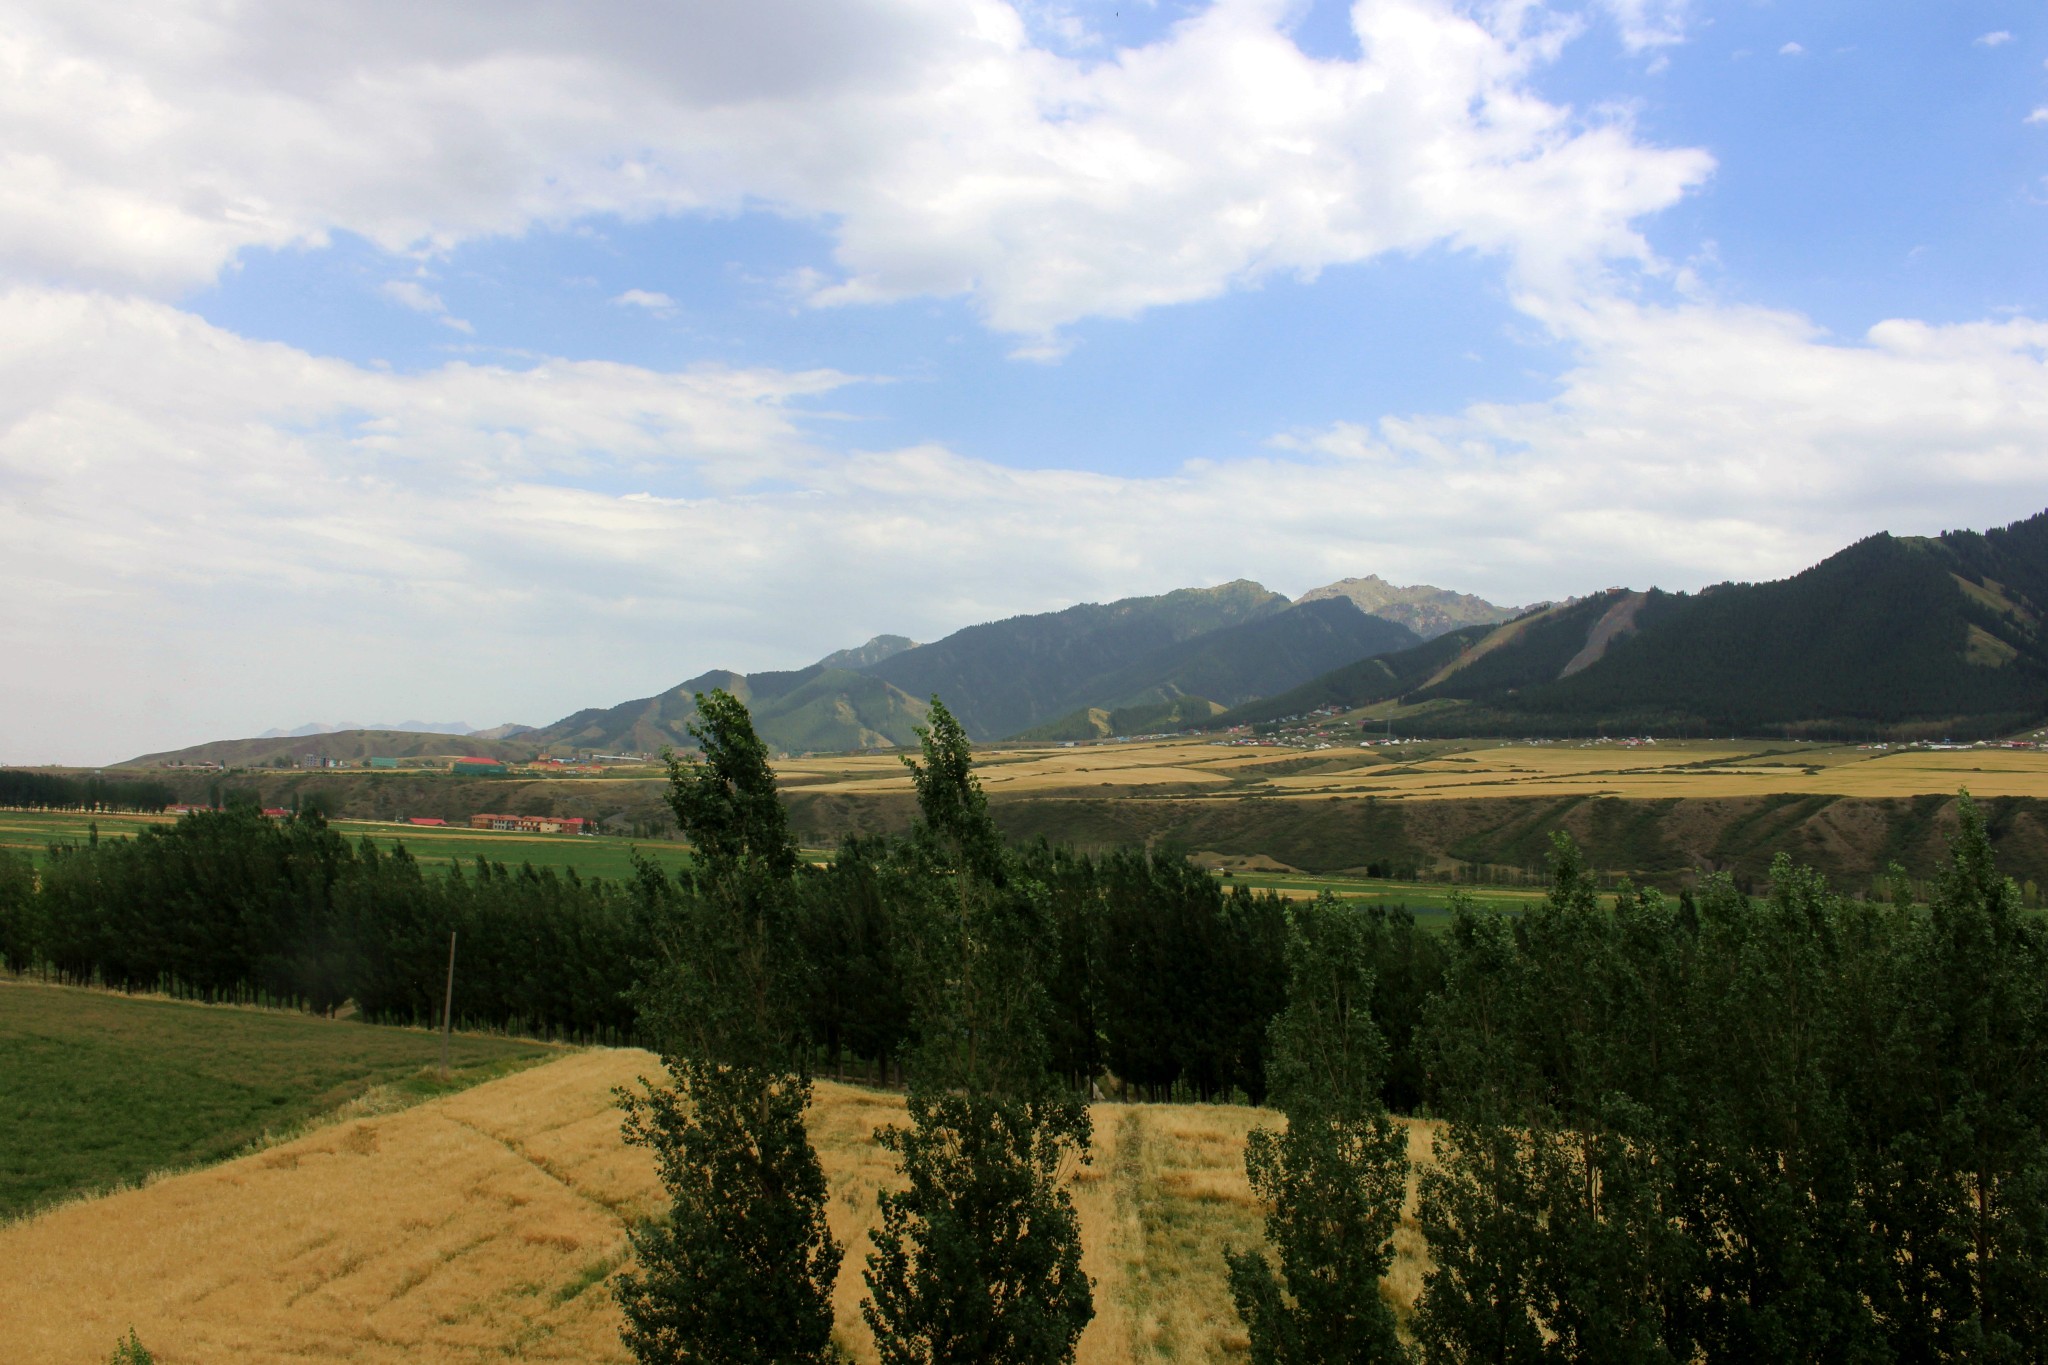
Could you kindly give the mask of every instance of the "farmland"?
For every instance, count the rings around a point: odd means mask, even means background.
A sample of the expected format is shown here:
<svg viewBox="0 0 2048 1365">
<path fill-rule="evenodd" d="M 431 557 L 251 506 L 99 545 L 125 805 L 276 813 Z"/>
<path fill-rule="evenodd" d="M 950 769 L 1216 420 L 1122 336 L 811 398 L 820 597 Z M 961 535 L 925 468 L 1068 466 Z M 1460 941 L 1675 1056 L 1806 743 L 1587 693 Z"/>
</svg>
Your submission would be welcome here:
<svg viewBox="0 0 2048 1365">
<path fill-rule="evenodd" d="M 476 1083 L 556 1055 L 555 1049 L 509 1039 L 461 1036 L 452 1041 L 452 1075 L 445 1085 L 438 1079 L 439 1038 L 426 1032 L 359 1025 L 295 1014 L 144 999 L 19 983 L 0 986 L 0 1131 L 0 1219 L 78 1192 L 137 1181 L 157 1171 L 214 1161 L 350 1103 L 371 1112 Z"/>
<path fill-rule="evenodd" d="M 1674 886 L 1711 869 L 1758 879 L 1783 850 L 1847 884 L 1870 886 L 1894 861 L 1925 878 L 1940 859 L 1957 790 L 1966 787 L 1993 811 L 1993 835 L 2015 876 L 2048 885 L 2048 751 L 2005 748 L 1881 748 L 1774 741 L 1388 743 L 1317 722 L 1259 743 L 1184 737 L 1082 746 L 988 746 L 976 758 L 997 824 L 1014 840 L 1049 839 L 1092 850 L 1132 844 L 1179 847 L 1219 873 L 1298 894 L 1322 888 L 1406 903 L 1420 914 L 1442 903 L 1446 883 L 1463 883 L 1485 897 L 1537 874 L 1550 831 L 1569 831 L 1601 872 Z M 776 771 L 798 835 L 820 858 L 846 834 L 902 833 L 915 813 L 910 784 L 897 754 L 880 752 L 783 759 Z M 413 808 L 485 798 L 495 807 L 605 817 L 651 829 L 665 814 L 661 782 L 639 772 L 614 777 L 474 783 L 447 776 L 406 776 Z M 340 831 L 404 845 L 429 864 L 483 857 L 615 878 L 629 873 L 632 841 L 427 828 L 345 818 Z M 265 804 L 289 804 L 292 792 L 325 790 L 348 816 L 386 805 L 386 775 L 235 774 Z M 52 837 L 84 838 L 83 817 L 0 812 L 0 844 L 38 853 Z M 655 838 L 636 847 L 668 867 L 687 856 L 675 843 Z M 100 817 L 103 834 L 133 829 L 133 818 Z"/>
<path fill-rule="evenodd" d="M 400 844 L 424 866 L 439 867 L 485 859 L 517 867 L 522 863 L 620 880 L 631 877 L 636 853 L 672 871 L 688 863 L 687 850 L 672 842 L 564 835 L 551 835 L 410 826 L 382 822 L 343 820 L 335 827 L 348 838 L 367 838 L 388 849 Z M 95 826 L 100 837 L 128 837 L 149 825 L 169 821 L 169 816 L 0 811 L 0 848 L 26 853 L 40 861 L 51 843 L 84 841 Z"/>
<path fill-rule="evenodd" d="M 0 1336 L 23 1365 L 101 1358 L 131 1323 L 160 1359 L 278 1361 L 309 1359 L 623 1361 L 617 1314 L 603 1281 L 622 1263 L 626 1222 L 654 1210 L 658 1191 L 647 1154 L 621 1146 L 611 1089 L 659 1072 L 649 1053 L 591 1049 L 395 1113 L 362 1112 L 242 1158 L 0 1227 L 0 1261 L 19 1268 L 0 1307 Z M 1226 1360 L 1244 1344 L 1222 1276 L 1221 1243 L 1257 1244 L 1260 1214 L 1242 1179 L 1242 1143 L 1261 1112 L 1233 1106 L 1095 1105 L 1095 1161 L 1071 1174 L 1098 1311 L 1081 1344 L 1080 1361 Z M 871 1133 L 903 1113 L 898 1096 L 821 1082 L 810 1128 L 831 1184 L 830 1220 L 847 1251 L 835 1297 L 838 1336 L 857 1361 L 875 1359 L 859 1310 L 867 1237 L 892 1168 Z M 299 1066 L 305 1043 L 268 1030 L 268 1014 L 160 1006 L 225 1019 L 250 1033 L 237 1055 Z M 1419 1282 L 1420 1236 L 1406 1222 L 1392 1282 L 1398 1296 L 1411 1299 Z M 135 1028 L 162 1027 L 150 1003 L 94 996 L 108 1011 L 134 1010 Z M 1427 1128 L 1413 1125 L 1410 1149 L 1427 1154 Z M 109 1112 L 120 1097 L 96 1091 L 96 1108 Z"/>
<path fill-rule="evenodd" d="M 1544 742 L 1450 741 L 1360 745 L 1353 731 L 1347 739 L 1267 746 L 1182 737 L 1075 747 L 987 749 L 978 753 L 979 775 L 991 798 L 1112 793 L 1136 796 L 1313 798 L 1370 796 L 1381 801 L 1424 801 L 1499 796 L 1711 799 L 1779 795 L 1890 798 L 1951 793 L 1966 785 L 1979 797 L 2048 795 L 2048 751 L 1993 748 L 1874 748 L 1785 741 L 1667 741 L 1648 746 L 1601 740 Z M 777 776 L 792 792 L 878 794 L 909 789 L 898 763 L 890 755 L 851 755 L 784 761 Z"/>
</svg>

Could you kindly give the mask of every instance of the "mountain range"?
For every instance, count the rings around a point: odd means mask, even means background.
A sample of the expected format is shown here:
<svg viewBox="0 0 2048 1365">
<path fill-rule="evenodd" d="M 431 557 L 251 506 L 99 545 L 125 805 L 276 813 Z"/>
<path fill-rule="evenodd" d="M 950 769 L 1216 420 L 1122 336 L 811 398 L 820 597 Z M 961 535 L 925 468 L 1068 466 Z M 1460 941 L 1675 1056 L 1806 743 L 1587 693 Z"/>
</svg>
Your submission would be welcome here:
<svg viewBox="0 0 2048 1365">
<path fill-rule="evenodd" d="M 2048 719 L 2048 644 L 2041 627 L 2048 596 L 2048 511 L 1999 529 L 1924 537 L 1870 536 L 1792 578 L 1757 584 L 1722 584 L 1694 594 L 1615 589 L 1528 613 L 1506 624 L 1457 629 L 1412 650 L 1358 661 L 1215 718 L 1211 725 L 1259 724 L 1325 707 L 1384 715 L 1409 733 L 1547 735 L 1644 732 L 1685 735 L 1781 735 L 1817 738 L 1977 738 L 2017 731 Z"/>
<path fill-rule="evenodd" d="M 1182 590 L 971 626 L 927 645 L 885 636 L 797 671 L 744 674 L 718 670 L 688 680 L 660 694 L 578 713 L 516 738 L 542 747 L 638 752 L 688 744 L 696 694 L 721 686 L 747 702 L 764 739 L 786 752 L 913 745 L 933 694 L 941 695 L 973 738 L 1091 738 L 1118 731 L 1116 719 L 1152 728 L 1183 728 L 1236 705 L 1289 688 L 1351 660 L 1415 646 L 1421 638 L 1406 626 L 1368 614 L 1343 597 L 1297 602 L 1242 579 L 1213 588 Z"/>
<path fill-rule="evenodd" d="M 762 737 L 785 753 L 909 746 L 934 694 L 942 696 L 974 740 L 1056 741 L 1268 723 L 1320 709 L 1364 712 L 1413 734 L 1780 734 L 1817 737 L 1973 737 L 2009 732 L 2048 719 L 2048 512 L 1996 530 L 1923 537 L 1871 536 L 1790 579 L 1683 593 L 1619 588 L 1519 610 L 1433 587 L 1397 587 L 1375 577 L 1343 579 L 1292 600 L 1245 580 L 973 625 L 928 644 L 885 635 L 801 669 L 747 674 L 714 669 L 652 696 L 581 711 L 535 730 L 509 726 L 470 735 L 466 744 L 510 758 L 544 751 L 648 754 L 688 744 L 696 694 L 722 686 L 747 701 Z M 333 744 L 338 758 L 379 742 L 359 731 L 300 740 L 280 753 Z M 228 752 L 219 745 L 134 760 L 141 764 Z"/>
</svg>

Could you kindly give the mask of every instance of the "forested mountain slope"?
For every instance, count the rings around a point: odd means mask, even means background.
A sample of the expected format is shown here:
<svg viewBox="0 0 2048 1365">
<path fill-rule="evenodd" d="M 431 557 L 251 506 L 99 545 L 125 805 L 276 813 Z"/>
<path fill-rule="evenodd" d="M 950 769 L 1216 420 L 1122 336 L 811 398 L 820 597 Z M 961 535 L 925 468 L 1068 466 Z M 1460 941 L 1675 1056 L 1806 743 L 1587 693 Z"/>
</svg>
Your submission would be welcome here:
<svg viewBox="0 0 2048 1365">
<path fill-rule="evenodd" d="M 1342 597 L 1314 601 L 1172 645 L 1125 669 L 1096 681 L 1090 705 L 1023 733 L 1023 738 L 1072 739 L 1186 728 L 1208 718 L 1210 701 L 1223 708 L 1288 688 L 1346 662 L 1406 649 L 1420 642 L 1416 633 L 1401 625 L 1366 613 Z"/>
<path fill-rule="evenodd" d="M 914 744 L 914 729 L 929 708 L 926 701 L 857 671 L 814 665 L 800 670 L 743 674 L 718 669 L 691 679 L 656 696 L 582 711 L 521 737 L 523 741 L 547 747 L 652 753 L 667 747 L 695 747 L 687 727 L 697 719 L 696 694 L 723 687 L 750 705 L 757 729 L 771 745 L 787 751 L 836 750 Z"/>
<path fill-rule="evenodd" d="M 1602 729 L 1684 734 L 1779 733 L 1812 736 L 1973 737 L 2005 732 L 2048 718 L 2048 647 L 2040 628 L 2048 597 L 2048 512 L 1988 533 L 1954 532 L 1931 538 L 1869 537 L 1793 578 L 1761 584 L 1727 584 L 1692 595 L 1614 590 L 1482 632 L 1458 631 L 1415 650 L 1348 667 L 1218 719 L 1218 724 L 1259 721 L 1329 705 L 1350 708 L 1393 702 L 1414 709 L 1408 729 L 1432 733 L 1570 734 Z"/>
<path fill-rule="evenodd" d="M 1213 588 L 1184 590 L 1103 604 L 1084 604 L 1058 612 L 1023 616 L 966 628 L 939 641 L 897 654 L 866 671 L 913 696 L 941 695 L 975 740 L 1003 738 L 1083 706 L 1116 703 L 1152 684 L 1146 665 L 1171 647 L 1214 632 L 1287 611 L 1289 600 L 1252 582 L 1241 580 Z"/>
</svg>

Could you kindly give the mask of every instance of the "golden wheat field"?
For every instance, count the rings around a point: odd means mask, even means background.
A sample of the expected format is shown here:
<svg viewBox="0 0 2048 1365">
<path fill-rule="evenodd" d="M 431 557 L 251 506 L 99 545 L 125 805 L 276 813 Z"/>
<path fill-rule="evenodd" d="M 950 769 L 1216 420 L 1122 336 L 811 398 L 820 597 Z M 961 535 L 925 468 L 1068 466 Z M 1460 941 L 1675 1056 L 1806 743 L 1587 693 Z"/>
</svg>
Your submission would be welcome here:
<svg viewBox="0 0 2048 1365">
<path fill-rule="evenodd" d="M 112 1195 L 73 1203 L 0 1229 L 0 1258 L 9 1290 L 0 1300 L 0 1342 L 11 1365 L 102 1361 L 131 1326 L 161 1363 L 625 1361 L 606 1278 L 623 1263 L 626 1222 L 655 1208 L 658 1192 L 647 1154 L 621 1145 L 611 1090 L 660 1071 L 647 1052 L 593 1049 L 412 1109 L 380 1114 L 375 1091 L 329 1126 L 270 1150 Z M 1080 1347 L 1083 1363 L 1230 1360 L 1245 1346 L 1223 1279 L 1220 1247 L 1257 1241 L 1260 1221 L 1240 1168 L 1243 1140 L 1261 1112 L 1222 1106 L 1097 1105 L 1095 1161 L 1072 1176 L 1098 1312 Z M 821 1082 L 811 1127 L 831 1184 L 830 1222 L 848 1251 L 835 1296 L 840 1340 L 857 1361 L 875 1358 L 859 1309 L 867 1236 L 891 1170 L 871 1133 L 902 1114 L 895 1095 Z M 1412 1302 L 1423 1264 L 1410 1202 L 1392 1282 L 1397 1298 Z M 1426 1159 L 1430 1134 L 1412 1126 L 1411 1151 Z"/>
<path fill-rule="evenodd" d="M 1778 741 L 1668 741 L 1631 747 L 1611 740 L 1536 744 L 1459 742 L 1363 747 L 1354 738 L 1319 749 L 1236 746 L 1184 738 L 1075 747 L 989 749 L 977 754 L 977 774 L 991 796 L 1173 795 L 1187 797 L 1373 797 L 1383 800 L 1427 800 L 1506 796 L 1613 796 L 1638 799 L 1738 797 L 1783 794 L 1878 798 L 1952 794 L 1964 786 L 1980 797 L 2048 796 L 2048 751 L 1997 748 L 1885 749 Z M 791 791 L 866 794 L 911 790 L 901 765 L 891 754 L 785 760 L 777 765 L 778 778 Z"/>
</svg>

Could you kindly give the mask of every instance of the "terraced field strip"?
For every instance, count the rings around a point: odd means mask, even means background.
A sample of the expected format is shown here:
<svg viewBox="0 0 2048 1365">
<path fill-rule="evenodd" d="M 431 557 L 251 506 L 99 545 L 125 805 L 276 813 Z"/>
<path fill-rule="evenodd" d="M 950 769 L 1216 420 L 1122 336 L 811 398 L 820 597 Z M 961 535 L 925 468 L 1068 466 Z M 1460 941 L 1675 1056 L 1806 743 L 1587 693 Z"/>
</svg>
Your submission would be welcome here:
<svg viewBox="0 0 2048 1365">
<path fill-rule="evenodd" d="M 0 1333 L 11 1365 L 55 1365 L 103 1359 L 131 1325 L 164 1365 L 198 1362 L 625 1362 L 607 1281 L 624 1259 L 627 1221 L 655 1210 L 659 1196 L 648 1154 L 621 1145 L 611 1090 L 659 1070 L 647 1052 L 591 1050 L 398 1113 L 344 1121 L 268 1151 L 0 1228 L 0 1263 L 11 1268 L 9 1293 L 0 1299 Z M 1220 1241 L 1255 1244 L 1260 1220 L 1241 1175 L 1244 1133 L 1277 1115 L 1223 1106 L 1098 1106 L 1092 1110 L 1099 1144 L 1095 1164 L 1071 1173 L 1099 1314 L 1080 1344 L 1085 1365 L 1232 1358 L 1244 1345 L 1223 1278 Z M 834 1296 L 839 1338 L 855 1361 L 876 1359 L 858 1308 L 877 1195 L 893 1177 L 872 1130 L 903 1115 L 898 1096 L 821 1082 L 810 1126 L 830 1183 L 829 1220 L 848 1251 Z M 1406 1226 L 1395 1284 L 1419 1283 L 1421 1246 Z M 1428 1144 L 1427 1128 L 1413 1125 L 1410 1144 Z"/>
</svg>

